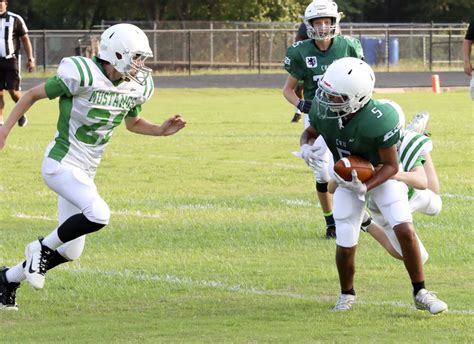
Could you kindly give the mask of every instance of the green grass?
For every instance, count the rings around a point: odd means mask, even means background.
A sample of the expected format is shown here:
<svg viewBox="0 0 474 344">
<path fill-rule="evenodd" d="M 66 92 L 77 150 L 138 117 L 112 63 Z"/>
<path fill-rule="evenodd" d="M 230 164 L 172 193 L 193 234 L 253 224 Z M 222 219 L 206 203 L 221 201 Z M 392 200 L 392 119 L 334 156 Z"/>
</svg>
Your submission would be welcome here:
<svg viewBox="0 0 474 344">
<path fill-rule="evenodd" d="M 357 259 L 356 288 L 359 300 L 352 311 L 343 314 L 330 312 L 339 292 L 334 258 L 335 244 L 323 238 L 324 223 L 314 195 L 313 177 L 303 162 L 289 154 L 297 148 L 301 124 L 289 124 L 293 108 L 283 100 L 280 90 L 179 89 L 158 91 L 150 103 L 144 106 L 143 117 L 159 121 L 179 110 L 188 121 L 188 127 L 177 135 L 165 139 L 133 135 L 120 126 L 114 134 L 96 178 L 99 191 L 112 210 L 111 225 L 87 238 L 86 249 L 81 259 L 48 272 L 45 290 L 35 291 L 25 285 L 18 291 L 19 312 L 0 312 L 0 343 L 32 343 L 47 342 L 70 343 L 243 342 L 371 342 L 468 343 L 474 341 L 472 326 L 474 316 L 473 295 L 474 284 L 473 227 L 473 106 L 466 92 L 377 94 L 377 98 L 391 98 L 403 106 L 408 118 L 419 109 L 431 111 L 431 128 L 435 148 L 433 154 L 442 185 L 444 211 L 437 217 L 415 216 L 417 230 L 431 256 L 425 267 L 427 286 L 449 304 L 450 312 L 436 316 L 416 311 L 412 303 L 410 282 L 402 263 L 392 258 L 368 235 L 361 234 Z M 28 113 L 30 124 L 24 129 L 15 128 L 1 154 L 0 263 L 12 266 L 23 258 L 24 246 L 38 235 L 45 235 L 55 227 L 56 197 L 44 184 L 39 173 L 44 149 L 53 137 L 56 117 L 55 101 L 41 101 Z"/>
</svg>

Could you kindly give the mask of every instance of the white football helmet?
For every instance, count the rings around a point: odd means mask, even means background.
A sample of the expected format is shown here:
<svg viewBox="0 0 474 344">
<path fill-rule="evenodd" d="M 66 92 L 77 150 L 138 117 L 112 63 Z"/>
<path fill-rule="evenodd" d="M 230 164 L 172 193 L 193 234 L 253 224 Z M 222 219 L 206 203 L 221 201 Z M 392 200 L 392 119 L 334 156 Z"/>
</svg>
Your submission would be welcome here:
<svg viewBox="0 0 474 344">
<path fill-rule="evenodd" d="M 125 80 L 130 79 L 135 81 L 142 85 L 144 84 L 146 79 L 152 70 L 144 65 L 146 58 L 153 56 L 147 36 L 141 29 L 134 25 L 125 23 L 121 23 L 112 26 L 105 30 L 101 36 L 100 46 L 98 53 L 99 58 L 108 62 L 119 72 L 122 74 Z"/>
<path fill-rule="evenodd" d="M 341 118 L 356 112 L 369 102 L 372 96 L 375 82 L 375 77 L 372 69 L 365 61 L 351 57 L 346 57 L 335 61 L 328 68 L 323 76 L 318 83 L 318 88 L 315 95 L 315 99 L 318 103 L 318 116 L 321 118 L 331 118 L 336 119 Z"/>
<path fill-rule="evenodd" d="M 340 33 L 339 22 L 342 14 L 338 12 L 338 8 L 336 3 L 330 0 L 314 0 L 311 4 L 307 6 L 304 16 L 304 22 L 306 26 L 307 30 L 307 37 L 317 40 L 324 40 L 328 38 L 332 38 L 336 36 Z M 323 27 L 317 28 L 313 27 L 312 22 L 313 19 L 317 19 L 320 18 L 330 18 L 332 22 L 332 25 L 328 27 Z"/>
</svg>

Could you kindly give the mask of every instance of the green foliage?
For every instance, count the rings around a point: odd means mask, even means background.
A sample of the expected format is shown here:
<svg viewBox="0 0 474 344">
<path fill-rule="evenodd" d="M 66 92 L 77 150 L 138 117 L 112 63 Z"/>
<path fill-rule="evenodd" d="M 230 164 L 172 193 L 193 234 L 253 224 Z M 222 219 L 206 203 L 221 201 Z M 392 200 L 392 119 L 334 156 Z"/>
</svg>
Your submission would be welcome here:
<svg viewBox="0 0 474 344">
<path fill-rule="evenodd" d="M 124 21 L 200 20 L 211 21 L 299 22 L 309 1 L 300 0 L 145 0 L 118 1 L 114 0 L 75 0 L 71 1 L 57 0 L 26 0 L 9 3 L 9 9 L 24 16 L 29 27 L 33 29 L 88 29 L 93 25 L 100 24 L 101 20 Z M 453 22 L 468 21 L 474 10 L 473 0 L 430 0 L 419 2 L 404 0 L 348 0 L 337 2 L 341 11 L 345 13 L 345 21 L 362 22 Z"/>
<path fill-rule="evenodd" d="M 439 296 L 449 304 L 450 313 L 434 316 L 414 310 L 408 276 L 401 262 L 392 258 L 368 235 L 361 233 L 357 257 L 356 289 L 359 301 L 351 312 L 342 314 L 330 312 L 339 292 L 334 256 L 335 243 L 324 239 L 324 222 L 314 194 L 314 177 L 302 160 L 290 155 L 297 147 L 302 124 L 289 124 L 293 109 L 283 98 L 279 89 L 158 89 L 150 103 L 145 105 L 143 116 L 157 122 L 178 111 L 188 120 L 188 126 L 177 135 L 164 138 L 145 137 L 128 133 L 122 125 L 114 133 L 96 178 L 97 188 L 112 210 L 111 224 L 88 237 L 84 254 L 79 261 L 63 265 L 47 273 L 45 290 L 35 291 L 25 285 L 18 290 L 19 312 L 0 312 L 0 343 L 159 343 L 163 342 L 204 343 L 236 342 L 349 343 L 474 343 L 472 297 L 474 260 L 472 248 L 473 224 L 472 207 L 474 194 L 472 138 L 473 107 L 467 92 L 434 94 L 430 92 L 377 94 L 377 98 L 393 99 L 403 106 L 408 120 L 416 110 L 431 111 L 430 129 L 435 146 L 433 156 L 441 182 L 443 198 L 443 212 L 437 217 L 415 216 L 417 231 L 430 253 L 430 259 L 425 266 L 428 287 L 439 292 Z M 42 100 L 28 111 L 30 125 L 23 129 L 15 128 L 1 153 L 0 262 L 9 266 L 23 260 L 24 246 L 39 235 L 45 235 L 56 226 L 56 196 L 43 183 L 39 171 L 45 147 L 53 139 L 56 119 L 55 101 Z M 7 106 L 10 110 L 12 103 L 7 97 Z"/>
</svg>

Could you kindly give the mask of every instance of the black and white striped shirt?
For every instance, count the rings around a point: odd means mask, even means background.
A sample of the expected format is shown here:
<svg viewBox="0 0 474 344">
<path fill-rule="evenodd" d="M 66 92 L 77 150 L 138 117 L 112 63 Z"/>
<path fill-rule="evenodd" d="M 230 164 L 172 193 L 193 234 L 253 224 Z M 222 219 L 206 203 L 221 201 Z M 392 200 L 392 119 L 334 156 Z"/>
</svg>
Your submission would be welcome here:
<svg viewBox="0 0 474 344">
<path fill-rule="evenodd" d="M 0 58 L 11 58 L 18 55 L 20 47 L 20 37 L 24 36 L 28 31 L 27 27 L 22 17 L 14 13 L 8 11 L 0 15 Z"/>
</svg>

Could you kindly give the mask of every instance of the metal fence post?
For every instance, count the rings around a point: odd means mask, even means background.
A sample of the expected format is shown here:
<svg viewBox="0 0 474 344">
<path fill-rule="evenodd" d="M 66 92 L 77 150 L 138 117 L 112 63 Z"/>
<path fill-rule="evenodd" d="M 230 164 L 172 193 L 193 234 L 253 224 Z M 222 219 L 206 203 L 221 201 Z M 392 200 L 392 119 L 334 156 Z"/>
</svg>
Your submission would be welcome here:
<svg viewBox="0 0 474 344">
<path fill-rule="evenodd" d="M 43 68 L 44 72 L 46 72 L 47 60 L 47 52 L 46 35 L 46 30 L 43 30 Z"/>
<path fill-rule="evenodd" d="M 258 33 L 257 40 L 257 47 L 258 69 L 258 74 L 261 74 L 261 29 L 259 29 L 257 33 Z"/>
<path fill-rule="evenodd" d="M 188 30 L 187 34 L 188 38 L 188 74 L 191 75 L 192 68 L 191 53 L 191 30 Z"/>
<path fill-rule="evenodd" d="M 386 26 L 385 37 L 385 46 L 386 62 L 387 72 L 389 71 L 390 67 L 390 46 L 389 41 L 390 37 L 388 29 L 388 26 Z"/>
<path fill-rule="evenodd" d="M 153 31 L 154 29 L 153 36 L 153 61 L 156 66 L 157 56 L 157 34 L 156 32 L 157 28 L 157 24 L 155 20 L 153 23 Z"/>
<path fill-rule="evenodd" d="M 452 34 L 452 30 L 450 26 L 449 30 L 448 49 L 448 56 L 449 70 L 451 70 L 452 56 L 451 52 Z"/>
<path fill-rule="evenodd" d="M 212 68 L 214 61 L 213 57 L 214 53 L 214 36 L 213 27 L 213 23 L 211 20 L 210 25 L 210 64 L 211 68 Z"/>
<path fill-rule="evenodd" d="M 235 54 L 236 59 L 235 62 L 238 63 L 240 61 L 239 56 L 239 33 L 240 32 L 236 31 L 235 36 L 235 47 L 236 45 Z M 239 29 L 238 24 L 239 23 L 236 23 L 236 28 L 234 29 L 238 30 Z"/>
<path fill-rule="evenodd" d="M 431 22 L 430 35 L 430 39 L 429 56 L 429 70 L 432 71 L 433 57 L 433 22 Z"/>
</svg>

